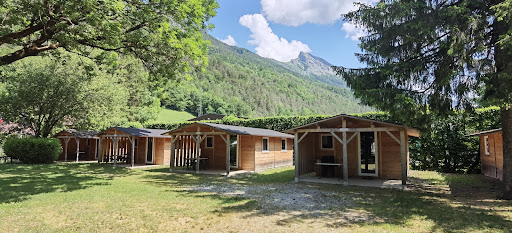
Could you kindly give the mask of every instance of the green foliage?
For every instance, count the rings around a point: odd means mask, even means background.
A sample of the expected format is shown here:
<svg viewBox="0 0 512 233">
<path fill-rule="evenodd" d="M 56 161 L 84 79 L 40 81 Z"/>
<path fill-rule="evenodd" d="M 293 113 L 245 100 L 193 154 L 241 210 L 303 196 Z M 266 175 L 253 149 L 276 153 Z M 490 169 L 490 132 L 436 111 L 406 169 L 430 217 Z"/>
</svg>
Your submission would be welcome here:
<svg viewBox="0 0 512 233">
<path fill-rule="evenodd" d="M 114 126 L 122 126 L 132 122 L 144 122 L 155 119 L 157 113 L 160 108 L 160 101 L 150 93 L 149 75 L 145 72 L 141 63 L 135 59 L 128 57 L 119 60 L 119 64 L 114 67 L 100 66 L 88 59 L 62 51 L 60 57 L 31 57 L 0 68 L 3 80 L 0 96 L 0 111 L 4 120 L 17 123 L 25 127 L 33 129 L 36 137 L 47 137 L 59 129 L 66 127 L 72 127 L 85 130 L 99 130 Z"/>
<path fill-rule="evenodd" d="M 429 131 L 424 133 L 417 139 L 413 138 L 410 143 L 410 149 L 411 167 L 416 170 L 432 170 L 451 173 L 461 172 L 470 173 L 480 172 L 479 141 L 476 137 L 466 137 L 466 119 L 463 113 L 432 123 Z"/>
<path fill-rule="evenodd" d="M 61 152 L 62 154 L 62 148 L 59 139 L 39 138 L 11 138 L 6 141 L 3 146 L 4 152 L 9 157 L 20 160 L 20 162 L 28 164 L 44 164 L 53 163 L 58 157 Z"/>
<path fill-rule="evenodd" d="M 119 0 L 86 0 L 78 1 L 56 0 L 47 1 L 33 0 L 5 0 L 0 5 L 0 17 L 2 21 L 0 28 L 0 45 L 5 44 L 10 46 L 9 51 L 0 52 L 0 65 L 8 64 L 26 57 L 38 55 L 45 51 L 55 51 L 60 48 L 90 57 L 104 64 L 116 62 L 118 54 L 133 55 L 142 60 L 148 69 L 156 75 L 151 77 L 158 80 L 172 78 L 189 71 L 191 67 L 206 64 L 208 42 L 203 40 L 201 32 L 213 27 L 206 22 L 216 14 L 215 10 L 218 6 L 215 0 L 189 0 L 185 1 L 173 0 L 146 1 L 138 0 L 129 1 Z M 95 49 L 103 51 L 100 53 L 92 53 Z"/>
<path fill-rule="evenodd" d="M 362 5 L 359 9 L 345 15 L 345 19 L 368 30 L 368 35 L 361 38 L 360 48 L 364 51 L 357 57 L 367 67 L 360 69 L 337 68 L 338 73 L 354 91 L 355 95 L 366 104 L 391 113 L 394 118 L 419 124 L 433 122 L 427 117 L 453 114 L 454 109 L 472 109 L 479 94 L 486 103 L 501 106 L 512 103 L 512 67 L 509 62 L 512 58 L 511 48 L 498 45 L 507 41 L 512 30 L 509 23 L 510 15 L 506 10 L 510 1 L 465 1 L 457 0 L 448 2 L 442 1 L 388 1 L 382 0 L 377 4 Z M 502 6 L 497 14 L 494 5 Z"/>
<path fill-rule="evenodd" d="M 363 112 L 372 110 L 371 108 L 361 105 L 353 96 L 352 92 L 343 84 L 341 79 L 333 75 L 328 78 L 306 74 L 291 63 L 284 63 L 261 57 L 247 50 L 227 45 L 205 34 L 212 42 L 210 50 L 208 68 L 203 72 L 192 72 L 190 80 L 184 79 L 177 83 L 169 83 L 161 93 L 162 104 L 170 109 L 189 112 L 193 114 L 199 114 L 200 110 L 204 113 L 215 113 L 245 117 L 285 116 L 298 115 L 327 114 L 352 113 Z"/>
</svg>

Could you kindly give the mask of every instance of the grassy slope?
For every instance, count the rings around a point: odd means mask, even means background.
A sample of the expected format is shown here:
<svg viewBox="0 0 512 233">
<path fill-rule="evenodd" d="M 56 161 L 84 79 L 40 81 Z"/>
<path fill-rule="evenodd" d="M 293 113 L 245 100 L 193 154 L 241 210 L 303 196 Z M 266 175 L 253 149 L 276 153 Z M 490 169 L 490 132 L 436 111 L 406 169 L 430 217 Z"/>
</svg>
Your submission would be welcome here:
<svg viewBox="0 0 512 233">
<path fill-rule="evenodd" d="M 0 232 L 66 232 L 70 231 L 93 232 L 131 232 L 135 231 L 180 232 L 202 231 L 211 232 L 238 232 L 242 231 L 267 232 L 280 232 L 303 231 L 316 232 L 337 231 L 376 232 L 391 231 L 395 232 L 468 231 L 506 231 L 512 229 L 512 202 L 471 195 L 455 195 L 445 190 L 455 187 L 478 188 L 488 188 L 488 184 L 482 181 L 483 176 L 471 176 L 455 177 L 433 173 L 413 172 L 412 181 L 418 188 L 423 181 L 433 186 L 428 191 L 417 189 L 410 191 L 331 185 L 307 185 L 320 189 L 336 192 L 350 197 L 354 205 L 333 214 L 314 215 L 308 209 L 299 213 L 278 211 L 262 214 L 258 212 L 259 204 L 254 200 L 187 191 L 186 187 L 191 184 L 202 184 L 228 182 L 238 183 L 247 185 L 291 182 L 294 174 L 292 168 L 277 169 L 246 178 L 228 179 L 222 177 L 166 173 L 167 168 L 147 170 L 130 170 L 122 168 L 113 168 L 108 165 L 88 164 L 22 165 L 0 164 Z M 343 213 L 354 213 L 354 211 L 365 214 L 375 221 L 371 223 Z"/>
<path fill-rule="evenodd" d="M 196 117 L 187 112 L 183 112 L 167 109 L 162 109 L 162 111 L 158 114 L 156 122 L 160 122 L 171 123 L 178 122 L 182 122 Z"/>
</svg>

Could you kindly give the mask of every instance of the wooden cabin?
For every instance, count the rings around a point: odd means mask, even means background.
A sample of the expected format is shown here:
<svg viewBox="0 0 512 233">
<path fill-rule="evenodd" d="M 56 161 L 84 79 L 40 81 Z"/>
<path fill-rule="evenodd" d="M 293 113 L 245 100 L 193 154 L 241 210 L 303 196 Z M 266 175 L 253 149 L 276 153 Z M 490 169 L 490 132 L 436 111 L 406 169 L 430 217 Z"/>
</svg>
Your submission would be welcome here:
<svg viewBox="0 0 512 233">
<path fill-rule="evenodd" d="M 59 156 L 58 160 L 68 161 L 69 160 L 78 162 L 80 160 L 96 160 L 98 153 L 98 146 L 99 138 L 95 136 L 98 132 L 92 131 L 80 131 L 73 129 L 67 129 L 60 132 L 54 135 L 54 138 L 58 138 L 60 140 L 63 150 L 63 151 Z"/>
<path fill-rule="evenodd" d="M 481 172 L 486 176 L 501 180 L 503 180 L 503 145 L 502 128 L 487 131 L 483 131 L 468 135 L 469 136 L 479 136 L 480 140 L 480 148 L 481 168 Z"/>
<path fill-rule="evenodd" d="M 149 164 L 162 165 L 170 163 L 170 148 L 171 136 L 163 135 L 162 134 L 169 131 L 168 130 L 154 129 L 146 129 L 130 128 L 114 127 L 101 132 L 96 135 L 100 141 L 98 162 L 129 163 L 132 167 L 136 164 Z"/>
<path fill-rule="evenodd" d="M 343 182 L 346 186 L 351 178 L 364 178 L 401 179 L 404 186 L 406 182 L 409 159 L 409 151 L 408 136 L 419 137 L 419 131 L 399 125 L 342 114 L 334 117 L 284 131 L 295 135 L 294 149 L 295 153 L 295 178 L 298 182 L 302 177 L 313 174 L 317 176 L 336 177 L 343 178 Z"/>
<path fill-rule="evenodd" d="M 230 170 L 236 170 L 259 171 L 271 168 L 293 165 L 293 158 L 292 135 L 266 129 L 252 128 L 228 125 L 197 122 L 166 133 L 166 135 L 171 135 L 173 138 L 171 145 L 172 149 L 170 171 L 179 167 L 188 168 L 192 167 L 197 173 L 201 169 L 205 169 L 226 171 L 226 175 L 229 175 Z"/>
</svg>

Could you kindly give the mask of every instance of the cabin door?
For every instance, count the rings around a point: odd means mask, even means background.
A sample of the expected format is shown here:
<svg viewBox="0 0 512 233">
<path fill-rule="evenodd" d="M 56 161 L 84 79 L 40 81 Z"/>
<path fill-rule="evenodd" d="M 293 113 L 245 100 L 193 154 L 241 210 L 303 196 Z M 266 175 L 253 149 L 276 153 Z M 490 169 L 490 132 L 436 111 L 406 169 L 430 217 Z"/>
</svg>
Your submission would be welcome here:
<svg viewBox="0 0 512 233">
<path fill-rule="evenodd" d="M 231 168 L 236 168 L 240 167 L 238 165 L 238 135 L 230 135 L 230 164 Z"/>
<path fill-rule="evenodd" d="M 359 157 L 358 155 L 359 163 L 359 176 L 378 176 L 378 165 L 377 142 L 377 132 L 361 132 L 359 136 Z"/>
<path fill-rule="evenodd" d="M 147 148 L 146 159 L 146 163 L 150 163 L 151 164 L 153 163 L 154 151 L 154 138 L 152 137 L 148 137 L 147 140 Z"/>
</svg>

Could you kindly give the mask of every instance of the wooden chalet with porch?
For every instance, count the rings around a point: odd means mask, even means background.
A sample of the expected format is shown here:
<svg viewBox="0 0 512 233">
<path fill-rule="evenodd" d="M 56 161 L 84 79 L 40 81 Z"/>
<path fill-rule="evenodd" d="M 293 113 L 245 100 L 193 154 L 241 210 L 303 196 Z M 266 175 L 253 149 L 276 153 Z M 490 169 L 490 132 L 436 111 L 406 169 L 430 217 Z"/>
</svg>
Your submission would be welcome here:
<svg viewBox="0 0 512 233">
<path fill-rule="evenodd" d="M 91 160 L 93 161 L 97 159 L 99 138 L 95 135 L 99 132 L 91 131 L 80 131 L 73 129 L 66 129 L 68 130 L 63 130 L 54 135 L 53 137 L 59 139 L 63 148 L 63 152 L 59 156 L 58 160 L 66 161 L 71 160 L 78 162 L 80 160 Z"/>
<path fill-rule="evenodd" d="M 232 170 L 259 171 L 276 167 L 293 165 L 292 135 L 266 129 L 252 128 L 228 125 L 197 122 L 196 123 L 173 130 L 164 135 L 172 136 L 171 148 L 170 171 L 181 168 L 186 169 L 194 169 L 198 174 L 200 170 L 204 169 L 220 171 L 228 176 Z"/>
<path fill-rule="evenodd" d="M 401 179 L 402 186 L 406 184 L 409 159 L 409 136 L 419 137 L 419 131 L 405 126 L 378 121 L 343 114 L 334 117 L 284 131 L 295 135 L 294 149 L 295 153 L 295 179 L 298 181 L 311 175 L 343 178 L 343 184 L 349 184 L 349 178 L 371 178 L 395 180 Z"/>
<path fill-rule="evenodd" d="M 170 156 L 170 147 L 171 137 L 166 135 L 162 135 L 163 133 L 168 132 L 168 130 L 113 127 L 101 132 L 96 135 L 99 139 L 99 151 L 98 162 L 104 162 L 123 163 L 130 164 L 131 168 L 137 164 L 149 164 L 160 165 L 169 164 Z"/>
</svg>

